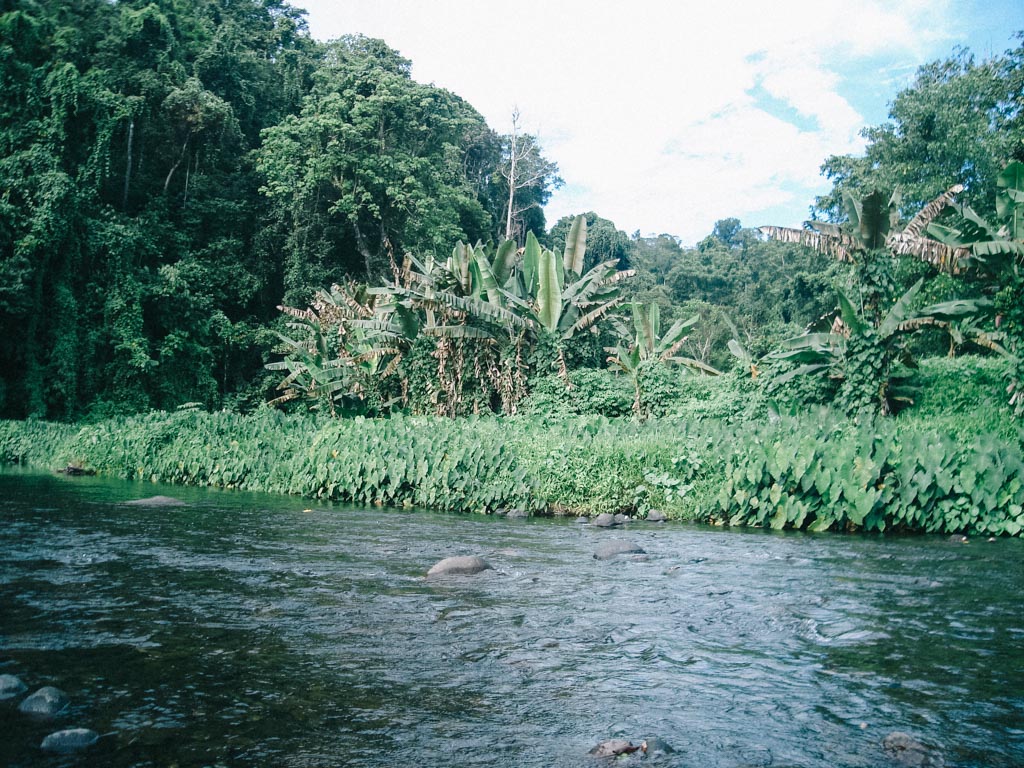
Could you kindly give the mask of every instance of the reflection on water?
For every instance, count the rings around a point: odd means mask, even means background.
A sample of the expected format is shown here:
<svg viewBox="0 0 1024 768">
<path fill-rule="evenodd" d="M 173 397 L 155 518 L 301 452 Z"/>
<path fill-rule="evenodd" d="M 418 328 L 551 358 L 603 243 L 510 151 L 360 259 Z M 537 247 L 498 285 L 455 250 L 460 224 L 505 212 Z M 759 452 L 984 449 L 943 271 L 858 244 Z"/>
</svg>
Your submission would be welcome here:
<svg viewBox="0 0 1024 768">
<path fill-rule="evenodd" d="M 1024 764 L 1024 541 L 954 545 L 940 538 L 874 538 L 724 531 L 681 526 L 643 526 L 607 532 L 564 520 L 513 520 L 329 507 L 305 510 L 303 500 L 9 472 L 0 478 L 0 672 L 19 675 L 31 688 L 54 684 L 71 695 L 72 708 L 54 723 L 30 721 L 16 711 L 16 700 L 0 703 L 0 764 L 15 766 L 101 764 L 117 766 L 594 766 L 586 752 L 601 739 L 659 737 L 676 749 L 662 766 L 876 766 L 889 764 L 879 742 L 897 729 L 940 747 L 946 766 L 1018 766 Z M 38 749 L 47 732 L 78 725 L 106 734 L 86 756 L 49 757 Z M 436 582 L 422 578 L 433 562 L 452 554 L 481 554 L 496 568 L 479 576 Z M 649 555 L 602 562 L 591 554 L 609 536 L 637 541 Z M 120 502 L 161 493 L 186 500 L 186 508 L 144 508 Z"/>
</svg>

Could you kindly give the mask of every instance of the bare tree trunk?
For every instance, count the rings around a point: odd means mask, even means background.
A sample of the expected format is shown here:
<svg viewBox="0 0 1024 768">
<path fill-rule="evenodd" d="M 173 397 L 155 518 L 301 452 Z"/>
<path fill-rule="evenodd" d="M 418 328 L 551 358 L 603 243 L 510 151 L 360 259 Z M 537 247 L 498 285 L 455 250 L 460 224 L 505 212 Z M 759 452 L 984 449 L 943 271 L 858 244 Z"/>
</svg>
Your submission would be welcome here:
<svg viewBox="0 0 1024 768">
<path fill-rule="evenodd" d="M 516 188 L 517 140 L 518 120 L 519 114 L 517 109 L 513 111 L 510 156 L 510 163 L 508 175 L 509 195 L 507 209 L 505 235 L 505 240 L 512 240 L 512 229 L 514 205 L 514 200 Z"/>
<path fill-rule="evenodd" d="M 171 168 L 165 180 L 163 189 L 163 193 L 166 194 L 173 175 L 176 171 L 185 157 L 190 137 L 187 137 L 180 152 L 177 160 Z"/>
</svg>

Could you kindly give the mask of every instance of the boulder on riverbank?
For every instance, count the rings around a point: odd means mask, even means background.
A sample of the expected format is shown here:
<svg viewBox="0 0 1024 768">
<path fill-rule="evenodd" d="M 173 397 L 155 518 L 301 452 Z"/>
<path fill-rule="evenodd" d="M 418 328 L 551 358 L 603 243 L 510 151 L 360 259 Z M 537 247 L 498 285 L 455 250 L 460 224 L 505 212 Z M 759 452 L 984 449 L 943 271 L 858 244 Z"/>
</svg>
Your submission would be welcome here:
<svg viewBox="0 0 1024 768">
<path fill-rule="evenodd" d="M 66 709 L 69 704 L 69 699 L 63 691 L 51 686 L 44 686 L 22 701 L 18 708 L 20 712 L 38 717 L 55 717 Z"/>
<path fill-rule="evenodd" d="M 95 744 L 99 738 L 99 734 L 89 729 L 83 728 L 73 728 L 52 733 L 45 737 L 41 745 L 41 750 L 62 754 L 71 753 L 85 749 Z"/>
<path fill-rule="evenodd" d="M 427 578 L 454 575 L 473 575 L 493 568 L 488 563 L 478 556 L 454 556 L 443 559 L 430 568 L 427 574 Z"/>
<path fill-rule="evenodd" d="M 594 558 L 601 560 L 605 560 L 613 558 L 620 555 L 639 555 L 646 554 L 644 549 L 632 542 L 616 539 L 601 544 L 594 553 Z"/>
<path fill-rule="evenodd" d="M 664 512 L 656 509 L 650 509 L 644 519 L 648 522 L 666 522 L 668 519 Z"/>
<path fill-rule="evenodd" d="M 186 506 L 185 502 L 172 497 L 159 495 L 142 499 L 132 500 L 124 502 L 126 505 L 137 506 L 174 507 Z"/>
<path fill-rule="evenodd" d="M 9 699 L 18 695 L 28 688 L 17 676 L 9 674 L 0 674 L 0 701 Z"/>
</svg>

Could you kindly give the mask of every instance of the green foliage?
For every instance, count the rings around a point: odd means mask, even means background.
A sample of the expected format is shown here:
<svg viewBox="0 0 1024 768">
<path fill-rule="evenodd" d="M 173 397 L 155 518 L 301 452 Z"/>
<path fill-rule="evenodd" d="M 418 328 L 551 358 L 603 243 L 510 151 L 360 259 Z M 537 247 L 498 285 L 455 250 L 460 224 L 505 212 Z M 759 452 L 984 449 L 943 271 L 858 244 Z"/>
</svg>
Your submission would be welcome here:
<svg viewBox="0 0 1024 768">
<path fill-rule="evenodd" d="M 899 430 L 889 422 L 856 423 L 839 421 L 822 412 L 814 425 L 806 419 L 783 418 L 765 426 L 746 425 L 747 436 L 725 454 L 724 481 L 717 495 L 712 519 L 733 525 L 754 525 L 763 527 L 877 531 L 912 530 L 1018 535 L 1024 528 L 1024 484 L 1019 446 L 1002 442 L 986 434 L 965 445 L 949 435 L 929 430 Z"/>
<path fill-rule="evenodd" d="M 279 264 L 259 243 L 264 211 L 249 156 L 262 130 L 292 109 L 312 65 L 314 47 L 295 8 L 264 1 L 133 4 L 85 0 L 72 3 L 17 3 L 0 11 L 0 73 L 4 94 L 0 106 L 0 334 L 0 373 L 7 393 L 3 413 L 13 416 L 32 414 L 71 419 L 90 411 L 125 411 L 197 401 L 212 406 L 225 403 L 259 371 L 259 346 L 238 347 L 256 336 L 248 331 L 271 314 Z"/>
<path fill-rule="evenodd" d="M 876 188 L 891 189 L 898 186 L 903 190 L 903 210 L 915 211 L 953 184 L 963 184 L 970 203 L 989 203 L 995 195 L 995 180 L 1003 164 L 1023 148 L 1024 128 L 1020 116 L 1020 86 L 1024 65 L 1024 45 L 978 62 L 968 50 L 960 49 L 948 59 L 921 66 L 913 84 L 897 95 L 890 107 L 889 122 L 864 130 L 867 146 L 865 157 L 833 156 L 821 168 L 833 184 L 832 192 L 816 201 L 816 218 L 839 220 L 843 192 Z"/>
<path fill-rule="evenodd" d="M 303 100 L 301 112 L 266 130 L 256 164 L 267 182 L 261 190 L 271 199 L 275 214 L 292 233 L 286 244 L 294 278 L 284 286 L 292 295 L 322 283 L 339 282 L 346 274 L 359 273 L 366 281 L 377 281 L 387 270 L 390 250 L 440 253 L 454 240 L 486 238 L 492 226 L 478 187 L 474 186 L 473 172 L 492 170 L 499 161 L 493 136 L 477 111 L 452 93 L 412 80 L 409 62 L 378 40 L 358 36 L 341 38 L 327 46 L 323 65 L 315 72 L 313 89 Z M 307 242 L 313 237 L 325 251 L 320 276 L 309 271 Z"/>
<path fill-rule="evenodd" d="M 1011 441 L 1018 437 L 1019 427 L 1014 421 L 1012 408 L 1005 398 L 1006 378 L 1014 364 L 1013 360 L 1002 357 L 983 357 L 975 355 L 965 355 L 960 357 L 939 357 L 922 360 L 912 374 L 909 383 L 913 385 L 916 393 L 914 406 L 900 412 L 898 421 L 916 426 L 927 426 L 948 431 L 966 442 L 983 433 L 992 433 Z"/>
<path fill-rule="evenodd" d="M 482 512 L 513 506 L 536 511 L 586 513 L 664 508 L 671 516 L 721 524 L 865 531 L 912 530 L 1019 535 L 1024 527 L 1024 471 L 1019 430 L 1010 438 L 982 432 L 956 434 L 921 421 L 848 421 L 828 411 L 762 421 L 664 418 L 641 422 L 593 417 L 528 417 L 454 420 L 424 417 L 341 420 L 263 410 L 248 416 L 190 410 L 113 419 L 77 428 L 43 422 L 0 422 L 0 460 L 53 468 L 71 464 L 124 478 L 288 493 L 358 503 Z"/>
<path fill-rule="evenodd" d="M 611 370 L 582 368 L 569 371 L 571 388 L 567 388 L 563 379 L 555 373 L 532 379 L 530 395 L 522 402 L 520 412 L 528 415 L 549 416 L 553 418 L 568 416 L 597 415 L 611 418 L 630 415 L 634 394 L 631 384 L 625 377 L 615 375 Z"/>
</svg>

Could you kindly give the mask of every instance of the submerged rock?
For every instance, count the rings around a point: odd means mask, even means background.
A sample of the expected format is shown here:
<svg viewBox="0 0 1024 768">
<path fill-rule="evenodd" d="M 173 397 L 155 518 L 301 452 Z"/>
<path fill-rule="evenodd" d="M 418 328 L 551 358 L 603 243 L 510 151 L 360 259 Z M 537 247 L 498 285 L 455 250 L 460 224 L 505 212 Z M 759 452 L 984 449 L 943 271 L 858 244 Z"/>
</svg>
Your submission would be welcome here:
<svg viewBox="0 0 1024 768">
<path fill-rule="evenodd" d="M 941 754 L 933 748 L 928 746 L 906 733 L 902 732 L 892 732 L 883 739 L 882 746 L 892 760 L 894 764 L 908 768 L 943 768 L 944 760 Z"/>
<path fill-rule="evenodd" d="M 969 543 L 969 539 L 966 535 L 960 534 L 954 534 L 948 537 L 948 542 L 956 544 L 965 544 Z"/>
<path fill-rule="evenodd" d="M 653 758 L 663 756 L 674 752 L 675 750 L 664 740 L 656 736 L 645 739 L 641 746 L 645 754 L 649 758 Z"/>
<path fill-rule="evenodd" d="M 601 544 L 594 553 L 594 558 L 601 560 L 610 559 L 619 555 L 634 554 L 646 554 L 644 549 L 634 543 L 622 540 L 613 540 Z"/>
<path fill-rule="evenodd" d="M 609 513 L 602 513 L 589 522 L 591 525 L 599 527 L 611 527 L 621 524 L 616 520 L 615 516 Z"/>
<path fill-rule="evenodd" d="M 18 708 L 23 713 L 41 717 L 52 717 L 59 714 L 69 706 L 69 699 L 63 691 L 51 686 L 46 686 L 38 690 L 22 701 Z"/>
<path fill-rule="evenodd" d="M 443 559 L 430 568 L 427 574 L 427 578 L 450 575 L 473 575 L 492 568 L 488 563 L 478 556 L 455 556 Z"/>
<path fill-rule="evenodd" d="M 12 698 L 18 695 L 27 689 L 27 686 L 16 676 L 9 674 L 0 674 L 0 700 L 4 700 Z"/>
<path fill-rule="evenodd" d="M 185 502 L 175 498 L 161 495 L 141 499 L 133 500 L 123 502 L 127 505 L 138 506 L 150 506 L 175 507 L 186 506 Z"/>
<path fill-rule="evenodd" d="M 63 753 L 73 752 L 87 748 L 95 744 L 99 738 L 99 734 L 89 729 L 81 728 L 73 728 L 52 733 L 45 737 L 41 745 L 41 749 L 52 752 Z"/>
<path fill-rule="evenodd" d="M 601 742 L 591 749 L 588 754 L 599 757 L 615 757 L 620 755 L 633 753 L 641 749 L 643 745 L 634 745 L 629 741 L 621 739 L 612 739 Z"/>
</svg>

